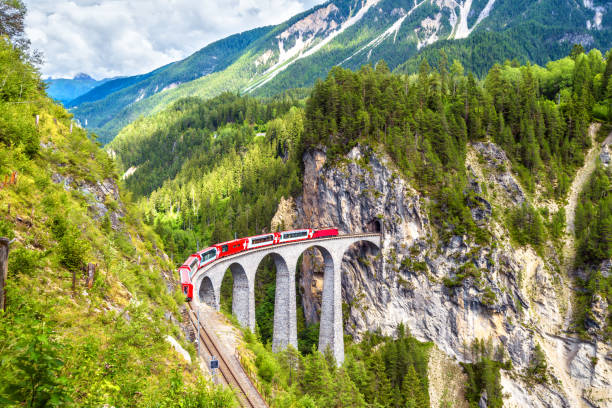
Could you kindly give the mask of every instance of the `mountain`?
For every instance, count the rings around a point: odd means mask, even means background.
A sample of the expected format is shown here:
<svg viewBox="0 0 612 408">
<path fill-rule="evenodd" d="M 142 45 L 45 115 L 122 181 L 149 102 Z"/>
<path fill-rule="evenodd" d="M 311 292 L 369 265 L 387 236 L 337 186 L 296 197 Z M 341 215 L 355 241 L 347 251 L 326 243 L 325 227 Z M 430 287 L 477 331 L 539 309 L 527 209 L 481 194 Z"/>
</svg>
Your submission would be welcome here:
<svg viewBox="0 0 612 408">
<path fill-rule="evenodd" d="M 99 131 L 102 141 L 108 142 L 128 121 L 122 120 L 124 110 L 158 93 L 166 93 L 183 83 L 188 83 L 193 80 L 225 69 L 232 64 L 251 43 L 267 33 L 272 28 L 264 27 L 231 36 L 211 44 L 182 61 L 170 64 L 146 74 L 132 77 L 122 78 L 106 83 L 96 88 L 76 99 L 69 104 L 78 119 L 84 124 L 86 120 L 90 127 Z"/>
<path fill-rule="evenodd" d="M 142 215 L 120 186 L 113 159 L 91 139 L 86 131 L 74 125 L 71 115 L 47 96 L 35 67 L 28 63 L 28 57 L 4 37 L 0 39 L 0 70 L 3 74 L 0 103 L 0 234 L 3 258 L 0 285 L 0 336 L 2 340 L 2 357 L 0 361 L 0 404 L 4 407 L 81 407 L 85 406 L 200 407 L 209 406 L 234 407 L 232 392 L 214 386 L 202 378 L 195 351 L 181 325 L 184 298 L 177 289 L 173 265 L 165 252 L 158 236 L 141 221 Z"/>
<path fill-rule="evenodd" d="M 93 91 L 71 109 L 83 124 L 86 118 L 90 126 L 106 142 L 112 139 L 120 129 L 140 116 L 157 112 L 183 96 L 211 97 L 225 91 L 270 95 L 295 87 L 309 87 L 336 65 L 352 69 L 384 59 L 389 67 L 404 72 L 415 72 L 421 54 L 437 62 L 443 49 L 451 60 L 456 58 L 469 70 L 479 75 L 486 73 L 494 60 L 515 59 L 541 64 L 567 54 L 574 43 L 580 43 L 587 49 L 596 47 L 606 51 L 612 44 L 612 1 L 539 0 L 467 0 L 460 2 L 453 0 L 333 0 L 309 10 L 277 26 L 255 30 L 221 40 L 206 47 L 184 60 L 146 75 L 122 80 L 128 86 L 108 87 Z M 180 75 L 175 72 L 179 68 L 188 75 Z"/>
<path fill-rule="evenodd" d="M 612 143 L 612 55 L 574 46 L 570 55 L 542 66 L 499 61 L 480 80 L 456 61 L 434 68 L 422 63 L 416 76 L 392 73 L 384 63 L 353 70 L 336 67 L 314 86 L 306 102 L 283 97 L 261 98 L 228 92 L 211 99 L 185 98 L 124 128 L 107 148 L 124 169 L 125 186 L 137 197 L 144 222 L 154 228 L 175 258 L 184 259 L 196 247 L 271 231 L 335 226 L 343 233 L 382 231 L 382 249 L 356 244 L 342 262 L 342 317 L 346 337 L 345 362 L 339 369 L 316 349 L 326 262 L 316 247 L 306 252 L 299 263 L 296 290 L 298 349 L 274 354 L 262 344 L 272 340 L 276 272 L 272 258 L 261 262 L 254 279 L 256 331 L 244 335 L 250 353 L 241 354 L 241 362 L 260 379 L 271 407 L 297 400 L 296 406 L 469 407 L 602 407 L 611 405 L 612 267 L 612 170 L 608 145 Z M 229 268 L 216 298 L 225 314 L 232 312 L 234 282 Z"/>
<path fill-rule="evenodd" d="M 79 73 L 73 79 L 69 79 L 57 78 L 59 79 L 49 78 L 44 81 L 47 85 L 47 92 L 49 96 L 67 106 L 68 106 L 70 101 L 107 82 L 111 79 L 96 80 L 87 74 L 83 73 Z"/>
</svg>

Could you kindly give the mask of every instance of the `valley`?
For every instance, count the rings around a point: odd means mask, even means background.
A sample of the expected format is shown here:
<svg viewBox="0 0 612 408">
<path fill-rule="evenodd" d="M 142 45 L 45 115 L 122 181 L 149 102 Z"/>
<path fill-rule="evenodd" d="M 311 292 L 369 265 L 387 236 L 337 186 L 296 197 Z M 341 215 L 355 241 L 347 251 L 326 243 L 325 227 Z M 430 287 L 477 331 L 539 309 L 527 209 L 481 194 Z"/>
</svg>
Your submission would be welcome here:
<svg viewBox="0 0 612 408">
<path fill-rule="evenodd" d="M 7 305 L 0 318 L 0 406 L 285 407 L 534 407 L 609 407 L 612 403 L 612 84 L 612 3 L 604 1 L 404 0 L 329 0 L 280 24 L 249 30 L 211 43 L 189 57 L 144 74 L 97 81 L 84 74 L 45 86 L 36 57 L 12 30 L 0 36 L 0 180 L 0 236 L 11 242 L 0 292 Z M 273 246 L 241 251 L 203 267 L 202 254 L 212 245 L 265 234 Z M 319 240 L 282 243 L 279 232 L 305 229 L 338 231 Z M 3 10 L 24 7 L 0 0 L 0 31 L 12 21 Z M 209 365 L 215 355 L 221 369 L 212 377 Z M 198 266 L 177 269 L 198 257 Z"/>
</svg>

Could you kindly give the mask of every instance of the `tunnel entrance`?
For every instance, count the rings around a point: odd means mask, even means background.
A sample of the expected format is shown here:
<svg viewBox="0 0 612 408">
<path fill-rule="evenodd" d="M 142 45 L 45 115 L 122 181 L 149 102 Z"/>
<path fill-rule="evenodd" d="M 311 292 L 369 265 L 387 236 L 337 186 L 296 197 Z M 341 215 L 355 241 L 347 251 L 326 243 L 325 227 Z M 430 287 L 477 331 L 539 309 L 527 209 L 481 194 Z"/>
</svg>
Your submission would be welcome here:
<svg viewBox="0 0 612 408">
<path fill-rule="evenodd" d="M 382 233 L 382 222 L 380 219 L 376 218 L 370 221 L 366 226 L 366 232 L 373 233 Z"/>
</svg>

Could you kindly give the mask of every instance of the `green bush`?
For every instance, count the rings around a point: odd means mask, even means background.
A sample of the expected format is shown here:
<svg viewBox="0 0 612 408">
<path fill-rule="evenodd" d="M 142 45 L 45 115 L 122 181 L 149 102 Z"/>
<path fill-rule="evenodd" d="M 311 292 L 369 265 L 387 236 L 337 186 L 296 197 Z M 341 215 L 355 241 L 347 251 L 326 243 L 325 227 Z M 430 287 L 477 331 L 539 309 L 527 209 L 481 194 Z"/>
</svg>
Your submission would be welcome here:
<svg viewBox="0 0 612 408">
<path fill-rule="evenodd" d="M 543 384 L 548 382 L 548 369 L 545 355 L 540 345 L 536 344 L 531 357 L 529 365 L 526 371 L 527 378 L 532 382 Z"/>
<path fill-rule="evenodd" d="M 502 363 L 490 359 L 482 356 L 479 362 L 471 364 L 466 363 L 462 364 L 464 370 L 468 376 L 468 381 L 466 385 L 466 391 L 465 395 L 470 404 L 470 408 L 478 408 L 481 395 L 486 391 L 488 399 L 488 407 L 493 408 L 503 408 L 503 397 L 502 392 L 500 370 Z"/>
<path fill-rule="evenodd" d="M 51 221 L 50 228 L 52 233 L 54 237 L 58 240 L 62 239 L 66 232 L 68 228 L 68 224 L 65 218 L 61 216 L 55 216 Z"/>
<path fill-rule="evenodd" d="M 62 265 L 72 272 L 80 270 L 85 263 L 86 258 L 90 249 L 90 245 L 88 241 L 81 239 L 77 230 L 73 228 L 67 231 L 60 240 L 59 247 L 59 258 Z"/>
<path fill-rule="evenodd" d="M 16 248 L 18 249 L 11 250 L 9 254 L 9 263 L 8 267 L 9 273 L 14 276 L 22 274 L 24 275 L 33 276 L 40 263 L 38 258 L 42 255 L 37 251 L 29 250 L 25 248 Z"/>
<path fill-rule="evenodd" d="M 14 224 L 6 220 L 2 219 L 0 219 L 0 237 L 4 237 L 9 239 L 13 239 L 15 237 L 14 230 Z"/>
</svg>

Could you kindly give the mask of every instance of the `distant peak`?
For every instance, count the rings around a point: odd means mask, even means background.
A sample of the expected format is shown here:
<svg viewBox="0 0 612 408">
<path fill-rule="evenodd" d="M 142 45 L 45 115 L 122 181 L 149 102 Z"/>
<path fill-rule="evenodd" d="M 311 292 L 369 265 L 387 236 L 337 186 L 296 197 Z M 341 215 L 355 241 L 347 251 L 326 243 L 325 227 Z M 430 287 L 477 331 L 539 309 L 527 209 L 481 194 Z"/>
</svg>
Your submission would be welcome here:
<svg viewBox="0 0 612 408">
<path fill-rule="evenodd" d="M 93 78 L 87 74 L 85 73 L 79 73 L 75 75 L 74 80 L 93 80 Z"/>
</svg>

